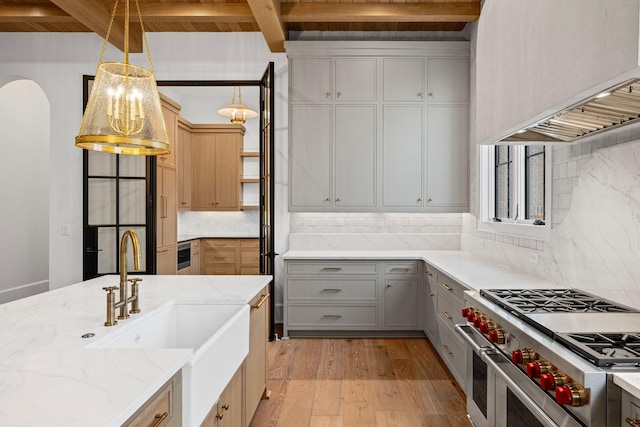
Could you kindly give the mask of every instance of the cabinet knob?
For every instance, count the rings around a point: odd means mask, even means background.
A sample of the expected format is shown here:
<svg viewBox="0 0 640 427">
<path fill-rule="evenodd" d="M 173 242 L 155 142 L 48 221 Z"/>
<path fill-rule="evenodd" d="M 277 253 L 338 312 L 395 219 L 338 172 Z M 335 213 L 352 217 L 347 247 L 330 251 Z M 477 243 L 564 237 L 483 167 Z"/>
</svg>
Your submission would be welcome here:
<svg viewBox="0 0 640 427">
<path fill-rule="evenodd" d="M 423 92 L 421 91 L 422 92 L 418 92 L 417 96 L 420 98 L 423 98 Z"/>
<path fill-rule="evenodd" d="M 341 198 L 336 198 L 336 202 L 340 202 L 341 200 Z"/>
<path fill-rule="evenodd" d="M 418 203 L 421 203 L 422 201 L 421 197 L 420 199 L 419 197 L 417 200 Z"/>
<path fill-rule="evenodd" d="M 325 92 L 325 98 L 328 98 L 326 99 L 330 98 L 331 94 L 330 92 Z"/>
<path fill-rule="evenodd" d="M 324 202 L 325 201 L 326 202 L 330 202 L 330 198 L 329 197 L 325 198 Z"/>
<path fill-rule="evenodd" d="M 389 288 L 393 286 L 389 283 L 387 283 L 386 287 Z"/>
<path fill-rule="evenodd" d="M 336 98 L 340 98 L 342 93 L 341 92 L 337 92 L 336 96 L 338 97 Z"/>
<path fill-rule="evenodd" d="M 432 198 L 428 198 L 428 202 L 432 202 L 434 200 Z"/>
<path fill-rule="evenodd" d="M 433 95 L 434 97 L 433 92 L 429 92 L 428 96 L 431 97 L 433 97 Z"/>
</svg>

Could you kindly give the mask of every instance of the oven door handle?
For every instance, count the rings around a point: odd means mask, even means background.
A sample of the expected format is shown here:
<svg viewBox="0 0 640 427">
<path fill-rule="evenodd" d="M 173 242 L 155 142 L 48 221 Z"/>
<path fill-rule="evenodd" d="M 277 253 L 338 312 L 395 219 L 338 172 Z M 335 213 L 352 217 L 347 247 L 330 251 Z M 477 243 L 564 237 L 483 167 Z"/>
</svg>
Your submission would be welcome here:
<svg viewBox="0 0 640 427">
<path fill-rule="evenodd" d="M 495 353 L 484 355 L 483 359 L 507 385 L 514 393 L 521 402 L 545 425 L 554 426 L 559 425 L 555 422 L 545 413 L 538 406 L 507 373 L 503 371 L 498 362 L 496 362 L 493 358 L 505 360 L 509 363 L 505 357 L 498 353 Z"/>
<path fill-rule="evenodd" d="M 458 333 L 464 340 L 472 349 L 476 354 L 480 354 L 494 348 L 491 343 L 477 333 L 471 326 L 464 324 L 456 324 L 455 328 Z"/>
</svg>

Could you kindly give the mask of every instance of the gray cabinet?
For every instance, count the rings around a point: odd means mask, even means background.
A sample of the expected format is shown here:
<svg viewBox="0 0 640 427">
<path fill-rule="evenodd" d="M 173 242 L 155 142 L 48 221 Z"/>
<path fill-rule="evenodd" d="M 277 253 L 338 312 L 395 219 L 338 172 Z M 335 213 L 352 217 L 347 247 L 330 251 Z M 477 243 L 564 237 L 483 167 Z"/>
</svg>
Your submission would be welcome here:
<svg viewBox="0 0 640 427">
<path fill-rule="evenodd" d="M 459 212 L 468 211 L 468 164 L 469 43 L 465 42 L 382 43 L 374 47 L 368 43 L 287 42 L 287 53 L 289 57 L 289 88 L 290 114 L 289 129 L 290 211 Z"/>
<path fill-rule="evenodd" d="M 398 331 L 406 334 L 422 336 L 423 324 L 423 292 L 421 288 L 421 276 L 417 261 L 382 262 L 384 261 L 315 259 L 316 260 L 285 260 L 284 336 L 340 335 Z"/>
</svg>

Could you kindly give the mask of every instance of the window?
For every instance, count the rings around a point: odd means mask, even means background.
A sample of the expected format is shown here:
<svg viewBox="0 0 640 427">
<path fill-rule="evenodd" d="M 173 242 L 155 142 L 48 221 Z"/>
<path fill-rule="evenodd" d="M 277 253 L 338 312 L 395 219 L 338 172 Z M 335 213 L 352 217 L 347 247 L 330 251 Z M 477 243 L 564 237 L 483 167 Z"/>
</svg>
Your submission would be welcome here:
<svg viewBox="0 0 640 427">
<path fill-rule="evenodd" d="M 481 146 L 480 151 L 481 215 L 479 229 L 499 233 L 548 240 L 550 226 L 548 219 L 550 212 L 549 196 L 550 192 L 550 155 L 543 145 L 496 145 L 494 146 Z"/>
</svg>

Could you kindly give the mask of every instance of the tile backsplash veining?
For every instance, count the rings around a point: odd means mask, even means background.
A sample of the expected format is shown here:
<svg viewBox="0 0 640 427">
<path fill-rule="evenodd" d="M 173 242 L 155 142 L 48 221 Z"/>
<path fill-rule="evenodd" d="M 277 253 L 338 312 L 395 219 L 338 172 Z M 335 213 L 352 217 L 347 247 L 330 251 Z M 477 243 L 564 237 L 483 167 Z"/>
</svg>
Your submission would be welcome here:
<svg viewBox="0 0 640 427">
<path fill-rule="evenodd" d="M 203 212 L 191 211 L 178 213 L 178 236 L 184 236 L 234 237 L 259 237 L 259 210 L 249 210 L 237 212 Z"/>
</svg>

